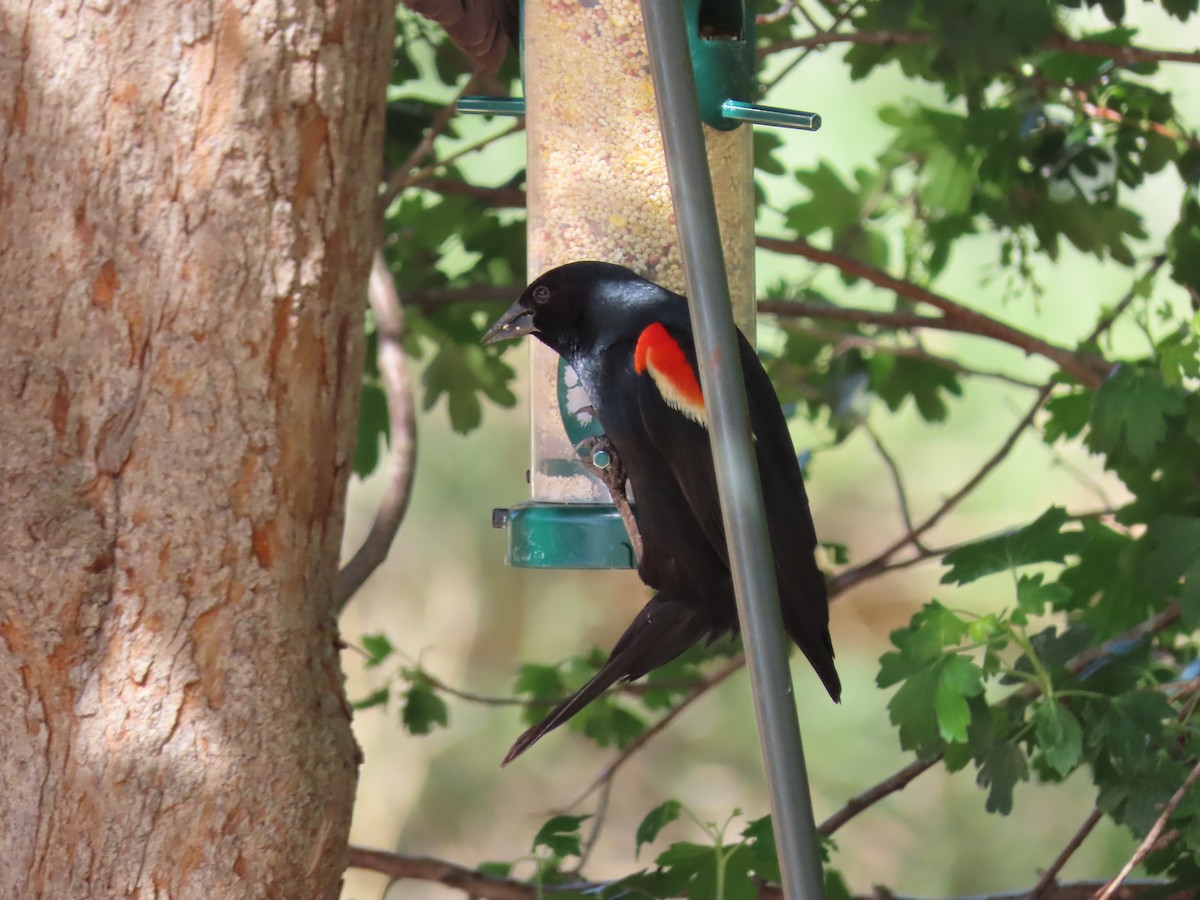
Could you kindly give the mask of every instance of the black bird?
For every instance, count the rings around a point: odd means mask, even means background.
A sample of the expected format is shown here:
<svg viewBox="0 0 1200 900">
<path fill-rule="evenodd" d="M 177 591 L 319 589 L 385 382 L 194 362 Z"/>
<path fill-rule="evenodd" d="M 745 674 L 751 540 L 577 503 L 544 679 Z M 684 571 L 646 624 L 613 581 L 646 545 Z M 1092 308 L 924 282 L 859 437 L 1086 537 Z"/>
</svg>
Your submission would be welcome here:
<svg viewBox="0 0 1200 900">
<path fill-rule="evenodd" d="M 597 676 L 519 737 L 503 762 L 507 764 L 549 731 L 562 724 L 613 683 L 635 679 L 668 662 L 699 641 L 738 630 L 733 587 L 687 300 L 617 265 L 584 260 L 557 267 L 535 280 L 482 338 L 486 344 L 531 333 L 565 359 L 579 375 L 598 420 L 625 469 L 634 492 L 644 552 L 637 569 L 642 580 L 658 592 L 628 627 Z M 817 540 L 800 469 L 775 390 L 749 342 L 739 333 L 740 353 L 786 633 L 800 647 L 836 703 L 841 690 L 828 629 L 827 584 L 814 556 Z"/>
</svg>

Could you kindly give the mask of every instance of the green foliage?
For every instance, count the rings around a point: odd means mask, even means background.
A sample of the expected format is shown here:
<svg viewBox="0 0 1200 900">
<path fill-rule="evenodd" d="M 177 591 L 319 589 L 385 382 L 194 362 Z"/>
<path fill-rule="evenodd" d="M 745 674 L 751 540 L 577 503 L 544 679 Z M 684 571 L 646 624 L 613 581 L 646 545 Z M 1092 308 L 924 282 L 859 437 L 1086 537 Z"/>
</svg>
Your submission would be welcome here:
<svg viewBox="0 0 1200 900">
<path fill-rule="evenodd" d="M 538 832 L 533 841 L 532 849 L 535 853 L 540 847 L 544 847 L 557 857 L 580 856 L 582 837 L 580 831 L 581 824 L 591 816 L 585 815 L 558 815 L 547 821 Z"/>
<path fill-rule="evenodd" d="M 886 133 L 879 149 L 859 160 L 793 154 L 777 134 L 760 130 L 754 137 L 756 195 L 782 244 L 801 237 L 826 253 L 820 266 L 796 265 L 766 292 L 772 301 L 802 300 L 817 312 L 767 320 L 762 356 L 790 416 L 815 433 L 811 477 L 821 477 L 821 453 L 838 453 L 873 417 L 908 417 L 929 431 L 968 414 L 974 391 L 994 374 L 975 351 L 1007 339 L 976 314 L 1004 322 L 1025 320 L 1029 299 L 1050 315 L 1069 307 L 1076 317 L 1069 332 L 1039 318 L 1028 336 L 1077 354 L 1079 369 L 1053 372 L 1044 357 L 1007 365 L 1004 401 L 1028 408 L 1030 386 L 1046 385 L 1047 400 L 1030 427 L 1053 452 L 1081 445 L 1127 492 L 1099 510 L 1080 510 L 1030 490 L 1024 513 L 1004 534 L 980 534 L 940 555 L 913 540 L 906 546 L 943 563 L 942 590 L 892 636 L 876 677 L 902 749 L 954 771 L 973 766 L 986 810 L 1019 816 L 1022 782 L 1057 783 L 1078 772 L 1094 786 L 1097 807 L 1139 839 L 1152 827 L 1200 753 L 1194 678 L 1200 670 L 1200 396 L 1200 149 L 1194 111 L 1178 103 L 1156 60 L 1124 55 L 1141 41 L 1122 0 L 837 0 L 812 6 L 828 31 L 862 38 L 835 47 L 852 78 L 887 84 L 888 101 L 872 112 Z M 523 211 L 508 206 L 525 181 L 519 166 L 486 148 L 489 165 L 472 168 L 450 155 L 485 132 L 452 119 L 415 175 L 392 200 L 385 217 L 385 253 L 406 304 L 407 351 L 419 365 L 422 408 L 444 408 L 454 429 L 469 433 L 495 408 L 513 406 L 515 369 L 478 339 L 500 307 L 470 293 L 499 286 L 515 291 L 526 279 Z M 588 897 L 757 897 L 756 879 L 779 881 L 769 819 L 758 819 L 732 839 L 723 827 L 697 822 L 707 840 L 677 841 L 659 851 L 652 867 L 588 891 Z M 408 160 L 443 105 L 465 81 L 468 65 L 437 30 L 401 6 L 384 154 L 390 169 Z M 570 729 L 606 747 L 624 748 L 705 679 L 704 661 L 730 647 L 689 652 L 631 689 L 613 690 L 571 721 Z M 400 701 L 401 722 L 414 735 L 448 724 L 447 688 L 377 635 L 362 639 L 368 667 L 387 670 L 387 685 L 354 704 L 359 709 Z M 557 816 L 533 840 L 534 879 L 545 896 L 564 896 L 580 877 L 562 866 L 584 854 L 583 816 Z M 593 675 L 604 657 L 597 651 L 553 665 L 522 666 L 514 686 L 529 722 Z M 1187 885 L 1200 881 L 1200 800 L 1191 797 L 1164 824 L 1175 837 L 1149 857 L 1147 868 Z M 951 267 L 960 286 L 967 249 L 995 260 L 978 285 L 1002 284 L 1007 303 L 987 303 L 964 288 L 957 313 L 921 302 Z M 354 472 L 377 468 L 388 414 L 377 373 L 368 359 Z M 798 15 L 769 19 L 757 36 L 762 58 L 789 62 L 815 50 L 787 43 L 813 37 L 812 26 Z M 688 811 L 678 801 L 654 798 L 634 838 L 635 855 Z M 1052 269 L 1104 272 L 1110 293 L 1047 292 L 1041 282 Z M 939 315 L 972 337 L 895 327 L 895 315 Z M 1191 27 L 1198 0 L 1144 3 Z M 870 286 L 870 267 L 900 280 L 898 292 Z M 827 868 L 829 898 L 849 897 L 846 879 Z M 899 467 L 938 465 L 916 449 Z M 518 89 L 511 55 L 498 81 Z M 888 773 L 863 773 L 863 790 Z M 484 131 L 495 136 L 509 124 L 494 121 Z M 958 591 L 972 584 L 971 610 Z"/>
<path fill-rule="evenodd" d="M 425 735 L 440 727 L 449 725 L 449 708 L 440 693 L 446 689 L 425 671 L 420 664 L 407 662 L 385 634 L 363 635 L 361 641 L 362 649 L 366 657 L 364 664 L 366 668 L 377 669 L 389 662 L 397 662 L 396 667 L 386 675 L 386 684 L 365 697 L 352 703 L 354 709 L 363 710 L 375 707 L 386 707 L 397 693 L 400 700 L 400 722 L 411 735 Z"/>
</svg>

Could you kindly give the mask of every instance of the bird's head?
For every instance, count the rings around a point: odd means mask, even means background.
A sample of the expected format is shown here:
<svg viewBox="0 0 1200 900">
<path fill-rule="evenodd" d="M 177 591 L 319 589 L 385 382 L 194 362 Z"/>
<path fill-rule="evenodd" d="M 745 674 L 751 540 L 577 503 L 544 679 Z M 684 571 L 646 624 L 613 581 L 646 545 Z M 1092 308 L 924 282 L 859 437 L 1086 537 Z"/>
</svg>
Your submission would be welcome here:
<svg viewBox="0 0 1200 900">
<path fill-rule="evenodd" d="M 566 264 L 544 273 L 529 285 L 514 304 L 485 333 L 481 343 L 488 344 L 532 334 L 557 352 L 569 358 L 592 350 L 616 329 L 636 324 L 651 306 L 672 295 L 626 268 L 614 264 L 592 261 L 580 261 Z"/>
</svg>

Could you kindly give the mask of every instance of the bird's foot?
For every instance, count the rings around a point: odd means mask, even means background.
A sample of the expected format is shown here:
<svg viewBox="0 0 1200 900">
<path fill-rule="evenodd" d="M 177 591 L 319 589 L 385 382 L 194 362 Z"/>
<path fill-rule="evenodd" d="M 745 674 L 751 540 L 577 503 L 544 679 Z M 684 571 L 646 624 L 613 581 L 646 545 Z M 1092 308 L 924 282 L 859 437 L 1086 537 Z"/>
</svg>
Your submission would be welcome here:
<svg viewBox="0 0 1200 900">
<path fill-rule="evenodd" d="M 582 457 L 582 463 L 586 469 L 602 481 L 614 496 L 619 492 L 624 495 L 627 475 L 618 452 L 607 435 L 588 436 L 576 446 L 576 450 Z"/>
<path fill-rule="evenodd" d="M 606 486 L 629 534 L 636 559 L 640 562 L 642 555 L 642 543 L 638 526 L 627 495 L 628 476 L 618 452 L 607 435 L 589 436 L 575 446 L 580 455 L 582 465 Z"/>
</svg>

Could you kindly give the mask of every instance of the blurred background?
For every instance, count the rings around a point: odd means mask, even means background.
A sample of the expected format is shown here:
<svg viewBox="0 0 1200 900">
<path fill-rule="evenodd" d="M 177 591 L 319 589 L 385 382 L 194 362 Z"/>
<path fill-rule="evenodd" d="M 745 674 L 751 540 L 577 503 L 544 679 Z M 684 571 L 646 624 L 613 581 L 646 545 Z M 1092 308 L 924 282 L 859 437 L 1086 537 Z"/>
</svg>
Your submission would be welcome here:
<svg viewBox="0 0 1200 900">
<path fill-rule="evenodd" d="M 418 465 L 412 505 L 389 558 L 354 599 L 341 621 L 345 641 L 356 646 L 364 635 L 385 634 L 397 649 L 454 689 L 508 697 L 522 662 L 553 664 L 596 645 L 607 650 L 648 596 L 633 572 L 521 571 L 504 567 L 504 533 L 491 528 L 491 510 L 527 499 L 528 407 L 485 409 L 483 427 L 463 437 L 450 429 L 443 402 L 420 416 Z M 528 855 L 536 829 L 555 811 L 594 812 L 597 796 L 572 804 L 615 754 L 562 728 L 507 769 L 498 768 L 505 751 L 524 727 L 517 707 L 485 705 L 449 697 L 450 726 L 419 738 L 401 730 L 395 703 L 358 712 L 354 728 L 365 754 L 351 843 L 474 864 Z M 1028 888 L 1091 811 L 1095 793 L 1082 774 L 1060 786 L 1018 785 L 1014 819 L 988 814 L 971 766 L 953 776 L 938 766 L 837 832 L 834 862 L 858 893 L 881 884 L 898 893 L 935 897 Z M 867 582 L 837 598 L 831 628 L 845 689 L 842 705 L 833 706 L 804 662 L 793 660 L 798 706 L 818 821 L 909 762 L 887 717 L 887 692 L 874 687 L 879 656 L 889 648 L 889 633 L 933 597 L 951 607 L 984 610 L 1012 603 L 1012 579 L 998 575 L 962 588 L 939 584 L 941 568 L 934 562 Z M 673 840 L 701 838 L 698 827 L 681 818 L 635 860 L 634 829 L 650 809 L 674 797 L 703 821 L 724 822 L 735 807 L 752 819 L 768 812 L 747 678 L 741 671 L 694 705 L 620 771 L 612 787 L 605 828 L 585 871 L 590 879 L 612 878 L 652 864 L 655 854 Z M 999 446 L 1032 402 L 1032 390 L 975 377 L 941 426 L 923 422 L 909 404 L 893 414 L 881 405 L 868 411 L 872 425 L 901 468 L 917 521 L 963 484 Z M 1071 345 L 1093 325 L 1099 306 L 1114 304 L 1130 288 L 1130 271 L 1064 250 L 1059 266 L 1040 271 L 1046 300 L 1008 294 L 993 242 L 983 238 L 959 249 L 937 286 L 941 292 L 1061 344 Z M 929 536 L 931 546 L 943 546 L 1025 523 L 1054 503 L 1077 512 L 1118 503 L 1123 492 L 1078 445 L 1049 447 L 1028 433 L 1005 464 Z M 829 426 L 799 418 L 792 428 L 797 452 L 809 451 L 808 488 L 820 539 L 848 545 L 851 563 L 866 560 L 905 532 L 889 470 L 861 428 L 837 446 Z M 881 73 L 852 84 L 836 47 L 813 55 L 778 86 L 770 101 L 822 113 L 825 127 L 817 134 L 783 134 L 791 160 L 826 160 L 846 179 L 891 136 L 876 114 L 914 86 Z M 1037 381 L 1050 375 L 1046 364 L 977 338 L 930 331 L 925 348 Z M 1063 878 L 1105 876 L 1119 866 L 1133 849 L 1129 837 L 1105 821 L 1069 863 Z M 342 896 L 358 900 L 463 896 L 440 885 L 410 882 L 389 886 L 384 876 L 351 869 Z M 351 486 L 344 552 L 351 554 L 368 530 L 384 480 L 380 472 Z M 1171 168 L 1150 178 L 1135 202 L 1157 242 L 1155 207 L 1178 203 L 1179 182 Z M 1145 45 L 1196 46 L 1200 35 L 1150 12 L 1138 24 Z M 342 654 L 352 701 L 383 686 L 390 668 L 365 669 L 363 654 L 352 646 Z M 462 164 L 482 174 L 519 168 L 524 136 L 519 134 Z M 1200 103 L 1198 78 L 1181 66 L 1161 73 L 1181 109 Z M 881 307 L 889 299 L 864 287 L 847 288 L 829 273 L 827 288 L 847 304 Z M 759 292 L 804 263 L 759 253 Z M 1122 326 L 1113 335 L 1117 353 L 1142 339 L 1134 327 Z M 473 121 L 462 126 L 463 146 L 496 125 Z M 425 99 L 449 100 L 439 82 L 413 87 Z M 759 232 L 780 233 L 779 221 L 766 209 L 759 215 Z M 524 373 L 526 349 L 516 345 L 505 359 Z M 770 343 L 773 329 L 764 324 L 759 340 Z M 801 197 L 799 185 L 774 185 Z"/>
</svg>

